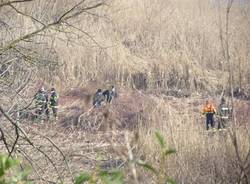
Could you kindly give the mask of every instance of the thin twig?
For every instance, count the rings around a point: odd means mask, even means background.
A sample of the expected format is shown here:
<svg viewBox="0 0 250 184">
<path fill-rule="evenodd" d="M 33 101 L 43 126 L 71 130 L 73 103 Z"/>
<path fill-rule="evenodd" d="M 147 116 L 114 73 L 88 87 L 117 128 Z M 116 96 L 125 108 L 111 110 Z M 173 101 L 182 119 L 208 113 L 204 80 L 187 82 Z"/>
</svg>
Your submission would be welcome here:
<svg viewBox="0 0 250 184">
<path fill-rule="evenodd" d="M 84 115 L 89 115 L 89 114 L 94 108 L 95 107 L 91 107 L 89 110 L 81 114 L 78 118 L 78 125 L 80 122 L 82 117 L 86 116 Z"/>
<path fill-rule="evenodd" d="M 62 177 L 53 161 L 43 150 L 36 146 L 35 145 L 29 138 L 24 130 L 18 125 L 17 124 L 8 114 L 4 112 L 3 108 L 0 105 L 0 111 L 9 122 L 13 125 L 23 134 L 25 139 L 29 144 L 30 145 L 45 156 L 49 161 L 52 165 L 56 171 L 59 177 L 59 179 L 62 183 L 63 182 Z"/>
<path fill-rule="evenodd" d="M 13 1 L 10 1 L 4 2 L 0 4 L 0 8 L 4 7 L 2 6 L 7 6 L 13 4 L 21 3 L 33 1 L 34 0 L 17 0 Z"/>
<path fill-rule="evenodd" d="M 69 170 L 73 183 L 74 183 L 74 177 L 72 172 L 70 168 L 66 157 L 62 150 L 48 137 L 37 132 L 36 131 L 37 134 L 46 139 L 58 150 L 63 157 L 63 161 L 64 160 L 68 170 Z"/>
<path fill-rule="evenodd" d="M 129 139 L 129 135 L 128 130 L 125 134 L 125 139 L 127 147 L 128 154 L 129 158 L 129 163 L 134 179 L 136 184 L 139 184 L 138 177 L 137 178 L 137 173 L 134 160 L 133 153 L 131 148 Z"/>
<path fill-rule="evenodd" d="M 11 157 L 17 143 L 20 135 L 19 136 L 18 126 L 15 126 L 15 131 L 16 137 L 14 143 L 13 143 L 11 151 L 9 153 L 8 157 Z"/>
<path fill-rule="evenodd" d="M 10 155 L 10 152 L 7 141 L 6 140 L 5 135 L 2 129 L 0 128 L 1 135 L 1 139 L 0 140 L 3 140 L 4 146 L 5 144 L 6 150 L 7 150 L 9 155 Z"/>
<path fill-rule="evenodd" d="M 39 178 L 41 184 L 42 182 L 42 180 L 44 180 L 41 175 L 40 175 L 38 171 L 34 165 L 33 162 L 33 160 L 29 158 L 29 157 L 23 150 L 19 149 L 16 150 L 19 152 L 22 156 L 23 154 L 23 156 L 30 164 L 32 168 L 35 172 Z M 48 183 L 47 181 L 46 183 Z"/>
<path fill-rule="evenodd" d="M 35 36 L 39 33 L 44 31 L 53 27 L 61 24 L 62 22 L 78 16 L 84 12 L 84 11 L 94 9 L 99 7 L 105 4 L 103 3 L 105 2 L 100 2 L 102 3 L 98 3 L 92 6 L 87 7 L 82 9 L 75 13 L 71 15 L 67 15 L 72 12 L 70 10 L 64 13 L 59 20 L 53 22 L 43 26 L 43 27 L 32 32 L 22 36 L 16 39 L 5 46 L 1 48 L 0 49 L 0 55 L 2 55 L 2 54 L 10 49 L 15 48 L 18 43 L 25 40 L 29 39 Z M 77 7 L 73 7 L 74 10 Z"/>
<path fill-rule="evenodd" d="M 65 16 L 70 13 L 79 6 L 86 1 L 84 0 L 81 1 L 74 6 L 70 9 L 60 16 L 60 17 L 57 21 L 58 23 L 62 21 Z"/>
<path fill-rule="evenodd" d="M 41 25 L 45 26 L 45 24 L 39 20 L 35 18 L 30 15 L 24 13 L 20 11 L 15 7 L 11 4 L 8 5 L 17 12 L 17 13 L 30 18 L 36 22 L 40 23 Z"/>
</svg>

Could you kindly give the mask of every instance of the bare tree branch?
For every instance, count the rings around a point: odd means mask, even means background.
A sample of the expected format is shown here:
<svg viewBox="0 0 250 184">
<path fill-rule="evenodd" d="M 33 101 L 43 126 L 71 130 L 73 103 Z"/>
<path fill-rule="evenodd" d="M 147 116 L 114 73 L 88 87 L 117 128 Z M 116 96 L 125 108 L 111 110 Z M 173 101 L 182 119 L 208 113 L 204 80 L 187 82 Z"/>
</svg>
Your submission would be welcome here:
<svg viewBox="0 0 250 184">
<path fill-rule="evenodd" d="M 64 17 L 68 14 L 72 12 L 72 11 L 86 1 L 84 0 L 81 1 L 74 6 L 70 9 L 67 11 L 62 15 L 61 16 L 57 21 L 57 22 L 61 22 Z"/>
<path fill-rule="evenodd" d="M 30 165 L 35 172 L 36 174 L 39 178 L 40 183 L 43 183 L 40 181 L 46 181 L 46 183 L 48 183 L 40 174 L 34 165 L 34 161 L 29 157 L 30 156 L 26 154 L 22 149 L 18 149 L 17 152 L 19 152 L 30 164 Z"/>
<path fill-rule="evenodd" d="M 28 137 L 25 131 L 19 126 L 17 124 L 9 115 L 5 113 L 2 107 L 0 105 L 0 111 L 6 118 L 7 119 L 11 122 L 11 124 L 15 126 L 15 128 L 16 128 L 26 137 L 24 137 L 25 139 L 29 144 L 30 145 L 45 156 L 49 161 L 52 165 L 56 171 L 59 177 L 59 179 L 62 183 L 63 182 L 62 179 L 62 177 L 57 168 L 55 164 L 51 158 L 40 148 L 36 146 L 35 145 Z"/>
<path fill-rule="evenodd" d="M 45 24 L 39 20 L 30 15 L 24 13 L 20 11 L 11 4 L 9 6 L 13 9 L 19 14 L 24 16 L 30 18 L 36 22 L 40 23 L 41 25 L 45 26 Z"/>
<path fill-rule="evenodd" d="M 1 48 L 0 49 L 0 55 L 1 55 L 8 50 L 12 48 L 15 48 L 18 43 L 27 39 L 31 38 L 35 36 L 39 33 L 57 25 L 60 25 L 62 22 L 78 16 L 87 10 L 89 10 L 94 9 L 103 5 L 104 5 L 104 2 L 102 2 L 95 5 L 84 8 L 71 15 L 67 16 L 71 11 L 69 10 L 66 14 L 64 13 L 61 17 L 63 18 L 60 18 L 56 21 L 46 25 L 41 28 L 37 30 L 27 34 L 13 41 L 5 46 Z M 74 10 L 76 8 L 75 6 Z"/>
<path fill-rule="evenodd" d="M 68 170 L 69 170 L 72 180 L 73 184 L 74 182 L 74 177 L 72 172 L 70 168 L 66 157 L 62 150 L 48 137 L 41 134 L 37 132 L 37 134 L 49 141 L 60 153 L 63 157 L 63 161 L 64 160 Z"/>
<path fill-rule="evenodd" d="M 9 155 L 11 151 L 9 149 L 8 144 L 6 140 L 4 132 L 0 126 L 0 130 L 1 134 L 0 140 L 2 140 L 5 146 L 8 153 Z"/>
<path fill-rule="evenodd" d="M 78 31 L 79 31 L 85 35 L 89 38 L 99 47 L 103 49 L 105 48 L 99 44 L 90 34 L 86 32 L 81 29 L 76 27 L 77 26 L 72 25 L 67 22 L 65 22 L 67 25 L 77 30 Z"/>
<path fill-rule="evenodd" d="M 7 6 L 13 4 L 21 3 L 33 1 L 34 0 L 14 0 L 16 1 L 11 1 L 3 2 L 0 4 L 0 8 L 4 7 L 2 6 Z"/>
<path fill-rule="evenodd" d="M 18 141 L 19 137 L 19 135 L 18 126 L 15 126 L 15 131 L 16 137 L 14 143 L 13 142 L 12 147 L 10 151 L 8 156 L 10 156 L 8 157 L 12 156 L 12 154 Z"/>
<path fill-rule="evenodd" d="M 74 17 L 76 17 L 83 13 L 84 12 L 88 11 L 86 10 L 91 10 L 99 7 L 105 4 L 106 3 L 102 2 L 100 3 L 99 3 L 95 5 L 81 9 L 81 10 L 69 16 L 68 16 L 61 20 L 62 21 L 64 21 L 70 19 Z"/>
<path fill-rule="evenodd" d="M 7 120 L 15 127 L 17 127 L 18 130 L 20 130 L 20 132 L 24 135 L 26 140 L 27 140 L 30 145 L 34 146 L 33 142 L 29 139 L 26 133 L 21 127 L 16 124 L 18 123 L 14 123 L 16 122 L 6 113 L 5 112 L 1 106 L 0 107 L 0 111 Z"/>
</svg>

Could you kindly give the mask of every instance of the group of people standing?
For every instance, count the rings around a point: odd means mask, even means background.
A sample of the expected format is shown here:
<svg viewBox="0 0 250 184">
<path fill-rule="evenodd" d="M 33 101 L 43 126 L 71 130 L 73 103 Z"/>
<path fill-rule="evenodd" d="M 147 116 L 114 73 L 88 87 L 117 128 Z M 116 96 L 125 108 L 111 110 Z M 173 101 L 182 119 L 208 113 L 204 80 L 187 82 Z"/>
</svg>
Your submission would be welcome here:
<svg viewBox="0 0 250 184">
<path fill-rule="evenodd" d="M 35 98 L 36 111 L 35 113 L 37 118 L 40 118 L 45 119 L 42 117 L 47 117 L 48 120 L 50 117 L 50 108 L 52 111 L 53 115 L 57 120 L 58 105 L 58 101 L 59 97 L 57 92 L 56 92 L 55 88 L 51 88 L 50 92 L 50 96 L 48 93 L 45 89 L 44 87 L 41 87 L 35 95 L 34 100 Z M 111 86 L 111 88 L 103 91 L 102 89 L 98 89 L 93 98 L 93 108 L 100 107 L 105 100 L 107 103 L 111 103 L 112 99 L 118 95 L 114 86 Z"/>
<path fill-rule="evenodd" d="M 106 101 L 107 103 L 111 103 L 112 99 L 117 96 L 117 94 L 116 90 L 114 86 L 111 86 L 111 88 L 103 91 L 102 89 L 98 89 L 94 95 L 93 100 L 93 104 L 94 108 L 99 107 L 101 106 L 102 102 Z"/>
<path fill-rule="evenodd" d="M 206 129 L 209 130 L 209 126 L 210 124 L 211 128 L 215 130 L 215 126 L 214 115 L 217 115 L 218 119 L 218 130 L 225 130 L 228 119 L 229 121 L 230 110 L 226 101 L 224 97 L 222 97 L 220 104 L 218 107 L 218 113 L 217 111 L 213 104 L 209 101 L 207 100 L 205 105 L 203 108 L 203 112 L 202 112 L 206 117 Z"/>
<path fill-rule="evenodd" d="M 218 112 L 216 109 L 212 102 L 211 102 L 207 100 L 202 110 L 202 115 L 203 113 L 206 117 L 206 128 L 207 130 L 211 129 L 215 130 L 215 126 L 214 115 L 217 115 L 218 123 L 218 130 L 225 130 L 228 119 L 229 121 L 230 110 L 226 101 L 224 97 L 222 97 L 221 101 L 218 107 Z M 46 115 L 47 119 L 51 118 L 50 117 L 50 108 L 52 111 L 53 115 L 57 120 L 58 105 L 58 101 L 59 97 L 57 92 L 56 92 L 55 88 L 51 88 L 49 96 L 48 93 L 44 88 L 45 87 L 41 87 L 35 96 L 36 112 L 36 116 L 39 117 Z M 111 88 L 103 91 L 102 89 L 98 89 L 94 95 L 93 100 L 93 107 L 96 108 L 101 106 L 103 102 L 110 103 L 111 103 L 112 99 L 116 97 L 117 97 L 117 92 L 114 86 L 111 86 Z"/>
<path fill-rule="evenodd" d="M 52 111 L 53 115 L 57 120 L 58 103 L 58 99 L 59 97 L 55 89 L 56 88 L 51 88 L 50 93 L 50 95 L 48 95 L 48 92 L 43 88 L 45 87 L 41 87 L 36 94 L 34 98 L 35 98 L 36 111 L 36 115 L 37 117 L 41 117 L 45 115 L 47 118 L 48 120 L 50 117 L 50 108 Z"/>
</svg>

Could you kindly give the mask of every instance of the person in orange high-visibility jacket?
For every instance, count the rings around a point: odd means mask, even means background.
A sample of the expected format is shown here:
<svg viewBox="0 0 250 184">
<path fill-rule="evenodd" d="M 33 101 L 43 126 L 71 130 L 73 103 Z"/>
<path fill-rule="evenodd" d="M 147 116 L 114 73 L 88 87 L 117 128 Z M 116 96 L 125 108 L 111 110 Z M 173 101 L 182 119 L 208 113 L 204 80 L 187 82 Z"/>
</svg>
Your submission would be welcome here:
<svg viewBox="0 0 250 184">
<path fill-rule="evenodd" d="M 216 112 L 216 110 L 214 106 L 211 102 L 207 101 L 206 102 L 206 103 L 204 107 L 203 106 L 203 110 L 202 113 L 206 115 L 206 129 L 209 130 L 209 123 L 211 126 L 211 128 L 214 128 L 215 122 L 214 124 L 214 119 L 213 117 Z"/>
</svg>

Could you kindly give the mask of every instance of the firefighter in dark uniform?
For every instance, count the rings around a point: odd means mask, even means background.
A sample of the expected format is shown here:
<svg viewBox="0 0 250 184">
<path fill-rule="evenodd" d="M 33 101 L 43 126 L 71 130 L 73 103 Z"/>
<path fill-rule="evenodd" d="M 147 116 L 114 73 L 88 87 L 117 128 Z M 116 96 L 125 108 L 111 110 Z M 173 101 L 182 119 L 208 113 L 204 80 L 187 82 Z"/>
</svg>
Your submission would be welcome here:
<svg viewBox="0 0 250 184">
<path fill-rule="evenodd" d="M 229 118 L 229 108 L 224 97 L 222 97 L 220 104 L 218 108 L 218 130 L 225 130 L 227 122 Z"/>
<path fill-rule="evenodd" d="M 56 91 L 55 88 L 53 88 L 51 89 L 50 102 L 50 107 L 52 110 L 53 115 L 57 120 L 58 116 L 57 118 L 58 108 L 58 102 L 59 96 Z"/>
<path fill-rule="evenodd" d="M 35 96 L 36 112 L 37 117 L 40 117 L 44 115 L 45 113 L 48 119 L 49 117 L 48 100 L 48 95 L 43 86 L 40 90 L 39 88 L 39 90 Z"/>
</svg>

